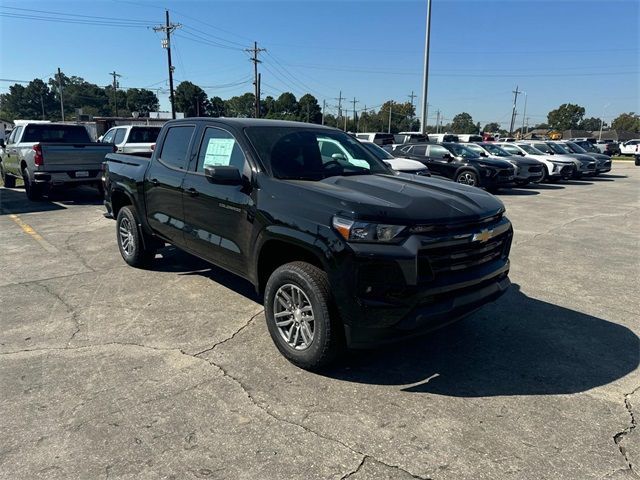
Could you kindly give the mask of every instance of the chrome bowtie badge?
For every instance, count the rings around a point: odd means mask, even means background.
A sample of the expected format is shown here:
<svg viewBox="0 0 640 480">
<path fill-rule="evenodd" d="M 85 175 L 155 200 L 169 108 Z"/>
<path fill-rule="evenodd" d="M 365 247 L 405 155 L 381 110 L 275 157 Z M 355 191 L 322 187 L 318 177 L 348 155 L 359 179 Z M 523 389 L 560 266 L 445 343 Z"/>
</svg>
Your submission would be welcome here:
<svg viewBox="0 0 640 480">
<path fill-rule="evenodd" d="M 473 235 L 472 241 L 478 241 L 482 243 L 486 242 L 487 241 L 493 237 L 493 230 L 492 230 L 485 229 L 480 232 Z"/>
</svg>

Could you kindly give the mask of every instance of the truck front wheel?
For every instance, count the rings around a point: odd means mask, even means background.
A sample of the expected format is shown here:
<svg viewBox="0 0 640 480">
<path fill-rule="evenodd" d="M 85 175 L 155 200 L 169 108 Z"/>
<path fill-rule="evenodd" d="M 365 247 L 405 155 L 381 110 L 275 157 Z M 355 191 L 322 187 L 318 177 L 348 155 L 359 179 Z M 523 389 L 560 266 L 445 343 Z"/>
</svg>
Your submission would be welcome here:
<svg viewBox="0 0 640 480">
<path fill-rule="evenodd" d="M 335 314 L 332 319 L 331 297 L 328 279 L 326 273 L 317 267 L 305 262 L 297 261 L 282 265 L 272 273 L 266 285 L 264 300 L 266 320 L 269 332 L 277 348 L 291 363 L 308 370 L 317 370 L 330 364 L 342 350 L 344 344 L 342 327 Z"/>
<path fill-rule="evenodd" d="M 15 177 L 6 173 L 0 164 L 0 170 L 2 173 L 2 177 L 3 183 L 6 188 L 14 188 L 15 186 Z"/>
<path fill-rule="evenodd" d="M 129 265 L 139 268 L 148 267 L 151 263 L 155 256 L 156 252 L 155 246 L 153 242 L 149 240 L 145 242 L 139 227 L 135 210 L 130 206 L 123 206 L 118 213 L 116 222 L 117 236 L 117 242 L 122 257 Z"/>
</svg>

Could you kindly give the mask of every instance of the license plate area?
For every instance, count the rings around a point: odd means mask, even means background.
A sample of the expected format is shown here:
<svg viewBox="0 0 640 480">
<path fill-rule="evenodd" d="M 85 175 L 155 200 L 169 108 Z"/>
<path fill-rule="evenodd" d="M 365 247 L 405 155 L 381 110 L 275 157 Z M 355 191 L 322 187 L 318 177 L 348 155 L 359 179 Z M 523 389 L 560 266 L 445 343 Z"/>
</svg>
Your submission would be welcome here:
<svg viewBox="0 0 640 480">
<path fill-rule="evenodd" d="M 85 178 L 89 177 L 89 172 L 87 171 L 76 171 L 75 174 L 75 178 Z"/>
</svg>

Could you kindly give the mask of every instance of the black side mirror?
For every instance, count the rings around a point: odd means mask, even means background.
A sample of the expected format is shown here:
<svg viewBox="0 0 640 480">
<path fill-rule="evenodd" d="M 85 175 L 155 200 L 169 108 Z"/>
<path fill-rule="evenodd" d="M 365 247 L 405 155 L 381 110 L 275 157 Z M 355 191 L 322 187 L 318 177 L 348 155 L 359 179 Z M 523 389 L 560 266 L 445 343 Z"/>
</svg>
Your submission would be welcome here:
<svg viewBox="0 0 640 480">
<path fill-rule="evenodd" d="M 5 148 L 6 145 L 4 139 L 0 139 L 0 148 Z"/>
<path fill-rule="evenodd" d="M 489 155 L 485 152 L 480 152 L 480 155 L 483 157 L 488 157 Z"/>
<path fill-rule="evenodd" d="M 450 162 L 453 160 L 453 156 L 449 153 L 445 153 L 442 158 L 447 161 Z"/>
<path fill-rule="evenodd" d="M 217 184 L 236 185 L 241 185 L 243 182 L 242 177 L 237 167 L 229 166 L 216 166 L 214 167 L 204 167 L 204 173 L 209 182 Z"/>
<path fill-rule="evenodd" d="M 519 152 L 519 155 L 523 157 L 525 156 L 525 153 L 523 152 Z"/>
</svg>

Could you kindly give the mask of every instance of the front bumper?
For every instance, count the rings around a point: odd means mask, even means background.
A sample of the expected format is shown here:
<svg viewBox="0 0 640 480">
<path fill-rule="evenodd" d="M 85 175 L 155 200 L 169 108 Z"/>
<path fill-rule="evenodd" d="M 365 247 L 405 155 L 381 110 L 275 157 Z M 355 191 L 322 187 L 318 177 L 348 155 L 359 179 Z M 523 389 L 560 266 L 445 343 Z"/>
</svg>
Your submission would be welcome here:
<svg viewBox="0 0 640 480">
<path fill-rule="evenodd" d="M 465 232 L 458 231 L 443 235 L 414 235 L 400 245 L 349 244 L 354 251 L 332 279 L 333 291 L 339 313 L 344 322 L 349 347 L 362 347 L 385 343 L 421 334 L 460 319 L 503 294 L 510 285 L 508 274 L 510 264 L 508 258 L 513 232 L 509 220 L 504 219 L 482 227 L 474 226 Z M 484 242 L 476 238 L 479 232 L 491 231 L 494 237 Z"/>
</svg>

